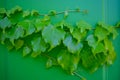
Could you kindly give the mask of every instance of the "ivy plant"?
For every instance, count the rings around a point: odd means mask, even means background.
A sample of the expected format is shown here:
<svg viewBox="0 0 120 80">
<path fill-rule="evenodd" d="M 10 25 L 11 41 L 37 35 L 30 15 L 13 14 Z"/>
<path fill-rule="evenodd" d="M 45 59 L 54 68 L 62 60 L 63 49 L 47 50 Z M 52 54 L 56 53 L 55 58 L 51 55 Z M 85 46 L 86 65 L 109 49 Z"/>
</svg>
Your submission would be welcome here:
<svg viewBox="0 0 120 80">
<path fill-rule="evenodd" d="M 75 74 L 75 71 L 78 69 L 79 65 L 78 67 L 79 64 L 89 71 L 91 72 L 95 72 L 98 68 L 104 65 L 109 65 L 113 64 L 116 57 L 116 55 L 113 44 L 112 45 L 112 40 L 115 39 L 118 34 L 116 30 L 116 28 L 120 27 L 120 23 L 117 24 L 116 27 L 100 22 L 97 23 L 95 28 L 93 29 L 92 25 L 84 21 L 78 21 L 74 26 L 64 20 L 60 22 L 53 25 L 51 22 L 51 16 L 54 16 L 58 14 L 62 14 L 66 15 L 63 17 L 67 17 L 68 13 L 71 12 L 87 12 L 85 11 L 80 11 L 79 9 L 73 10 L 69 10 L 61 12 L 57 12 L 53 10 L 49 12 L 51 13 L 45 14 L 39 14 L 39 11 L 35 10 L 29 11 L 23 11 L 22 8 L 18 6 L 10 10 L 6 10 L 5 8 L 1 8 L 0 11 L 0 40 L 1 44 L 6 45 L 6 47 L 10 50 L 14 49 L 18 50 L 22 49 L 22 54 L 24 57 L 28 55 L 30 55 L 35 58 L 35 57 L 44 56 L 48 58 L 46 65 L 47 68 L 54 66 L 60 66 L 62 69 L 71 74 Z M 43 17 L 41 19 L 40 15 L 41 16 Z M 53 53 L 54 55 L 51 54 Z"/>
</svg>

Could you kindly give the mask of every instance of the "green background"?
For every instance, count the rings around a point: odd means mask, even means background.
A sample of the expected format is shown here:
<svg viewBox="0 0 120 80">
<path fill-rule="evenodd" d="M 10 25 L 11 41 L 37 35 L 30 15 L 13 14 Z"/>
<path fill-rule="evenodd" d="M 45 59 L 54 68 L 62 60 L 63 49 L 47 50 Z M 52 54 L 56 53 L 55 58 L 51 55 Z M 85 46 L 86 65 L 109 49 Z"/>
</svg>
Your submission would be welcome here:
<svg viewBox="0 0 120 80">
<path fill-rule="evenodd" d="M 21 6 L 24 10 L 30 10 L 35 9 L 39 11 L 41 13 L 46 13 L 50 11 L 51 10 L 55 10 L 59 12 L 62 11 L 70 9 L 75 9 L 78 7 L 82 10 L 87 10 L 90 12 L 86 15 L 84 15 L 80 13 L 70 13 L 68 18 L 66 20 L 74 25 L 76 21 L 83 20 L 84 20 L 93 25 L 93 27 L 95 26 L 96 22 L 100 21 L 104 21 L 106 23 L 111 25 L 115 25 L 116 23 L 116 22 L 120 21 L 120 5 L 119 7 L 120 0 L 0 0 L 0 7 L 5 7 L 6 9 L 10 9 L 16 6 L 17 5 Z M 67 74 L 59 67 L 55 67 L 48 69 L 46 69 L 45 64 L 46 59 L 44 58 L 37 58 L 33 59 L 33 58 L 29 56 L 25 58 L 24 58 L 20 52 L 16 51 L 8 51 L 6 47 L 0 44 L 0 80 L 81 80 L 78 77 Z M 107 68 L 106 67 L 98 69 L 95 73 L 91 74 L 87 72 L 80 68 L 81 69 L 78 69 L 79 74 L 87 78 L 87 80 L 120 80 L 120 75 L 119 77 L 120 69 L 120 63 L 119 65 L 120 57 L 120 34 L 119 35 L 113 42 L 117 56 L 115 63 Z M 63 15 L 59 15 L 52 19 L 52 22 L 53 24 L 63 19 Z M 118 28 L 118 33 L 120 33 L 120 28 L 119 30 Z"/>
</svg>

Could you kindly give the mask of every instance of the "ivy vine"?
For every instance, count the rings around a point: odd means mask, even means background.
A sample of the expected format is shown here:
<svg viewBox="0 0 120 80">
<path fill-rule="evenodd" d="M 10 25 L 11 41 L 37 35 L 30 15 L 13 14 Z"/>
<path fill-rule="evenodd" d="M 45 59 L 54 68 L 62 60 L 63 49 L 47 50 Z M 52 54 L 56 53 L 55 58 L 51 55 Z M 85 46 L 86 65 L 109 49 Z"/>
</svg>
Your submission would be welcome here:
<svg viewBox="0 0 120 80">
<path fill-rule="evenodd" d="M 46 14 L 39 14 L 39 11 L 35 10 L 29 11 L 23 11 L 22 8 L 18 6 L 10 10 L 6 10 L 5 8 L 1 8 L 0 11 L 0 40 L 1 44 L 4 44 L 10 50 L 14 49 L 18 50 L 22 49 L 22 55 L 25 56 L 30 55 L 33 57 L 44 56 L 48 58 L 46 65 L 47 68 L 54 66 L 59 66 L 66 71 L 71 74 L 78 74 L 74 72 L 77 70 L 78 66 L 79 65 L 91 72 L 95 72 L 100 66 L 113 64 L 114 61 L 116 57 L 116 52 L 115 54 L 113 43 L 112 45 L 112 40 L 115 39 L 118 34 L 116 30 L 117 27 L 120 27 L 120 23 L 114 26 L 108 25 L 101 22 L 97 23 L 95 28 L 93 29 L 91 25 L 84 21 L 81 21 L 77 22 L 75 26 L 72 25 L 63 20 L 60 22 L 53 25 L 51 22 L 51 16 L 54 16 L 60 14 L 64 14 L 66 18 L 69 12 L 78 12 L 87 13 L 87 11 L 81 11 L 80 9 L 63 11 L 63 12 L 50 11 L 50 13 Z M 43 16 L 42 18 L 39 16 Z"/>
</svg>

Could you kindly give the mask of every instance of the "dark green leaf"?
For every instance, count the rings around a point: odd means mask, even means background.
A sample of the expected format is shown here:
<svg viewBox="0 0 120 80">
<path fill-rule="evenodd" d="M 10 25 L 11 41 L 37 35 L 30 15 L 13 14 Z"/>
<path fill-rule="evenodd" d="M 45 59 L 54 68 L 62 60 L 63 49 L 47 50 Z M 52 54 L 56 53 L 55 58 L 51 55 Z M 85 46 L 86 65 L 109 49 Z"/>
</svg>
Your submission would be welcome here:
<svg viewBox="0 0 120 80">
<path fill-rule="evenodd" d="M 19 39 L 15 41 L 15 45 L 14 45 L 16 49 L 17 50 L 21 48 L 23 46 L 24 42 L 25 41 Z"/>
<path fill-rule="evenodd" d="M 75 55 L 74 55 L 70 53 L 65 50 L 61 50 L 63 51 L 60 51 L 58 56 L 57 59 L 59 65 L 65 70 L 72 74 L 77 68 L 79 61 L 79 56 Z"/>
</svg>

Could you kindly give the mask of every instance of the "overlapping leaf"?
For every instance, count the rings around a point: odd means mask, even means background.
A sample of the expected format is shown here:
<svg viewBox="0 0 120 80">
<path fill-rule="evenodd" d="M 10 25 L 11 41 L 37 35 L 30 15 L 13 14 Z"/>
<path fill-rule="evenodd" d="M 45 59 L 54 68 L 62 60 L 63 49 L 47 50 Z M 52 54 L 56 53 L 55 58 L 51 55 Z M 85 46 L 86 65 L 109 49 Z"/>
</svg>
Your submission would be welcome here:
<svg viewBox="0 0 120 80">
<path fill-rule="evenodd" d="M 14 26 L 6 33 L 6 37 L 7 39 L 8 37 L 14 46 L 14 40 L 20 38 L 24 36 L 24 32 L 23 28 L 15 26 Z"/>
<path fill-rule="evenodd" d="M 24 21 L 19 22 L 17 25 L 22 28 L 23 28 L 25 32 L 25 36 L 27 36 L 33 33 L 34 31 L 35 33 L 35 27 L 32 23 L 32 22 L 28 20 L 24 20 Z"/>
<path fill-rule="evenodd" d="M 83 46 L 83 44 L 79 42 L 78 44 L 77 41 L 73 39 L 71 35 L 68 34 L 65 38 L 63 42 L 63 43 L 68 49 L 68 51 L 74 54 L 79 53 Z"/>
<path fill-rule="evenodd" d="M 53 48 L 58 45 L 60 44 L 61 40 L 63 40 L 65 35 L 65 33 L 62 29 L 58 29 L 53 26 L 54 25 L 50 25 L 46 27 L 45 27 L 42 32 L 42 35 L 45 41 L 46 42 L 50 44 L 51 48 Z"/>
<path fill-rule="evenodd" d="M 34 57 L 42 53 L 43 52 L 45 52 L 47 48 L 47 46 L 43 39 L 40 37 L 35 37 L 31 42 L 32 47 L 33 51 L 32 56 L 33 54 L 33 58 Z"/>
</svg>

